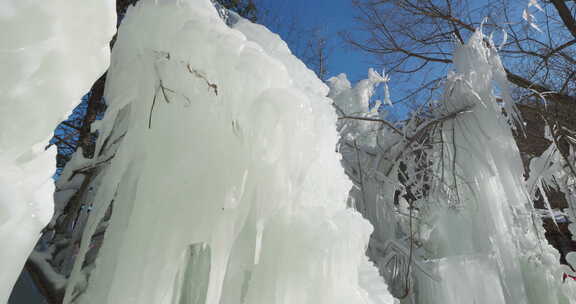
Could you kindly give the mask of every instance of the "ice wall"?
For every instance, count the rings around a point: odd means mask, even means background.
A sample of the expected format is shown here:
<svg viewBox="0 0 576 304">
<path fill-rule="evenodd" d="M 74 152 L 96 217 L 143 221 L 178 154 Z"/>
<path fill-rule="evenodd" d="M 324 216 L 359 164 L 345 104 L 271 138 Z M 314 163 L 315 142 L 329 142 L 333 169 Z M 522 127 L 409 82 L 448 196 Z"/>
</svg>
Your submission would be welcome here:
<svg viewBox="0 0 576 304">
<path fill-rule="evenodd" d="M 108 65 L 109 55 L 108 43 L 115 30 L 115 16 L 114 1 L 64 1 L 2 0 L 0 4 L 0 65 L 2 69 L 0 76 L 0 242 L 0 303 L 5 303 L 9 297 L 10 291 L 43 228 L 51 218 L 53 210 L 52 196 L 54 189 L 52 177 L 55 167 L 55 148 L 44 150 L 58 122 L 63 120 L 72 108 L 89 89 L 94 80 L 102 74 Z"/>
<path fill-rule="evenodd" d="M 535 213 L 523 176 L 523 168 L 519 152 L 513 138 L 511 129 L 505 117 L 515 118 L 514 106 L 509 96 L 505 73 L 495 49 L 485 47 L 486 37 L 477 31 L 467 43 L 456 50 L 454 56 L 455 71 L 448 75 L 443 103 L 438 110 L 445 114 L 458 112 L 463 109 L 470 109 L 442 122 L 443 147 L 436 155 L 438 165 L 436 182 L 431 199 L 439 201 L 446 208 L 438 208 L 437 204 L 419 204 L 425 214 L 425 221 L 431 222 L 433 227 L 426 246 L 430 253 L 429 263 L 436 268 L 441 278 L 440 282 L 432 282 L 421 276 L 418 298 L 420 303 L 442 303 L 446 304 L 467 303 L 574 303 L 574 285 L 562 284 L 563 269 L 559 263 L 559 255 L 545 240 L 541 221 Z M 503 99 L 504 105 L 496 103 L 496 85 Z M 505 105 L 507 116 L 501 114 Z"/>
<path fill-rule="evenodd" d="M 238 19 L 230 29 L 220 18 L 209 0 L 164 1 L 142 0 L 124 17 L 113 52 L 105 94 L 109 105 L 105 118 L 100 122 L 98 150 L 105 144 L 119 112 L 128 120 L 126 134 L 102 178 L 66 294 L 65 303 L 118 303 L 279 304 L 394 303 L 364 252 L 372 227 L 357 212 L 346 208 L 346 198 L 351 184 L 339 163 L 339 156 L 335 151 L 338 135 L 335 128 L 336 116 L 325 86 L 291 54 L 283 41 L 263 27 Z M 113 213 L 94 269 L 84 268 L 84 256 L 92 245 L 90 239 L 111 204 Z"/>
<path fill-rule="evenodd" d="M 507 303 L 574 303 L 576 299 L 575 286 L 569 282 L 562 284 L 562 273 L 573 273 L 559 263 L 559 254 L 546 242 L 539 213 L 535 213 L 529 193 L 519 152 L 512 135 L 512 127 L 519 119 L 509 93 L 505 72 L 495 49 L 486 47 L 487 38 L 477 31 L 467 44 L 458 47 L 454 56 L 455 71 L 448 74 L 444 95 L 423 115 L 398 124 L 379 120 L 371 114 L 365 101 L 375 89 L 362 83 L 352 86 L 343 75 L 330 80 L 331 95 L 340 109 L 349 109 L 338 114 L 354 118 L 340 120 L 340 131 L 343 136 L 339 148 L 343 155 L 343 164 L 354 185 L 350 193 L 350 204 L 362 213 L 374 226 L 367 253 L 390 285 L 390 292 L 407 304 Z M 502 103 L 497 102 L 496 94 L 502 99 Z M 544 165 L 552 158 L 545 158 Z M 371 76 L 363 82 L 369 83 Z"/>
</svg>

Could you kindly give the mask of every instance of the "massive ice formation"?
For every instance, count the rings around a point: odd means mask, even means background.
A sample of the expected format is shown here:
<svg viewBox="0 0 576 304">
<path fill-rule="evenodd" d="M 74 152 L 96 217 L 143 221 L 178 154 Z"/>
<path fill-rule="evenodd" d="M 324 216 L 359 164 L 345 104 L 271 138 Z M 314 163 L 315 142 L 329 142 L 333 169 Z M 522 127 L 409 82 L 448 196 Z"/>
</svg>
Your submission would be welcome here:
<svg viewBox="0 0 576 304">
<path fill-rule="evenodd" d="M 430 120 L 415 125 L 407 124 L 401 132 L 389 124 L 382 127 L 383 131 L 371 135 L 357 125 L 349 124 L 341 126 L 343 134 L 360 133 L 352 138 L 343 138 L 340 148 L 343 153 L 345 166 L 356 185 L 351 193 L 351 202 L 375 227 L 368 252 L 389 282 L 393 295 L 403 298 L 402 303 L 494 303 L 498 304 L 533 303 L 573 303 L 576 299 L 574 284 L 562 284 L 562 274 L 568 269 L 559 264 L 559 255 L 545 240 L 541 221 L 535 213 L 524 179 L 520 155 L 513 138 L 510 123 L 515 123 L 515 110 L 510 98 L 504 70 L 494 49 L 485 47 L 487 38 L 477 31 L 466 45 L 460 46 L 454 54 L 455 71 L 448 75 L 444 98 L 435 109 Z M 350 96 L 357 87 L 352 87 L 340 77 L 332 80 L 332 94 L 341 108 L 354 101 L 343 97 Z M 356 139 L 364 136 L 378 136 L 377 146 Z M 418 137 L 426 127 L 431 139 L 423 144 Z M 504 104 L 497 103 L 496 92 L 502 97 Z M 425 159 L 424 163 L 415 163 L 416 158 Z M 364 104 L 360 98 L 355 98 L 358 105 Z"/>
<path fill-rule="evenodd" d="M 569 303 L 574 300 L 574 288 L 570 285 L 562 285 L 562 268 L 559 264 L 559 254 L 545 241 L 541 221 L 536 215 L 524 181 L 522 162 L 509 125 L 502 114 L 502 108 L 496 101 L 494 83 L 498 84 L 498 90 L 502 95 L 508 118 L 515 114 L 508 92 L 505 73 L 495 49 L 485 47 L 485 37 L 477 31 L 467 44 L 457 49 L 454 56 L 455 72 L 448 76 L 441 112 L 452 113 L 460 109 L 471 109 L 443 123 L 443 153 L 437 155 L 443 161 L 439 162 L 437 174 L 444 172 L 445 179 L 436 184 L 436 199 L 446 198 L 450 201 L 448 209 L 422 208 L 427 214 L 426 220 L 435 222 L 428 241 L 431 261 L 443 280 L 429 285 L 423 284 L 418 297 L 434 303 Z"/>
<path fill-rule="evenodd" d="M 339 156 L 335 151 L 338 135 L 335 129 L 336 115 L 326 94 L 328 89 L 290 53 L 285 43 L 263 27 L 238 19 L 230 29 L 219 17 L 209 0 L 162 1 L 142 0 L 127 13 L 119 32 L 106 85 L 107 114 L 100 124 L 97 151 L 116 139 L 110 136 L 117 119 L 125 121 L 125 136 L 101 180 L 65 298 L 65 303 L 135 303 L 280 304 L 393 303 L 392 299 L 364 252 L 372 227 L 356 212 L 345 207 L 350 184 L 339 162 Z M 97 262 L 84 268 L 84 257 L 92 245 L 91 238 L 111 205 L 113 212 Z"/>
<path fill-rule="evenodd" d="M 115 13 L 113 1 L 63 1 L 4 0 L 0 4 L 0 26 L 2 30 L 0 46 L 0 94 L 0 245 L 0 303 L 6 303 L 12 287 L 43 228 L 51 218 L 53 210 L 52 198 L 54 187 L 52 177 L 55 166 L 55 148 L 44 151 L 57 123 L 63 119 L 108 66 L 109 54 L 108 44 L 115 30 Z"/>
</svg>

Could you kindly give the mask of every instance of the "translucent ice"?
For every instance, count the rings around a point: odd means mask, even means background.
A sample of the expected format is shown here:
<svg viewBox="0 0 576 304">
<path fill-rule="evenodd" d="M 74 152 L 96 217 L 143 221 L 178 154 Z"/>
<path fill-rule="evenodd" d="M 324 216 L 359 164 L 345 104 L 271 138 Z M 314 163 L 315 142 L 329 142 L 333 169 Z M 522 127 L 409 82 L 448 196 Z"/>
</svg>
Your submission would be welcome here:
<svg viewBox="0 0 576 304">
<path fill-rule="evenodd" d="M 0 36 L 0 65 L 2 69 L 0 77 L 0 169 L 0 242 L 3 246 L 0 250 L 0 303 L 6 303 L 12 287 L 43 228 L 51 218 L 53 210 L 52 198 L 54 189 L 52 177 L 55 165 L 55 149 L 45 151 L 45 147 L 57 123 L 63 119 L 108 66 L 109 54 L 108 43 L 115 30 L 115 13 L 113 1 L 63 1 L 4 0 L 0 2 L 0 26 L 3 30 Z"/>
<path fill-rule="evenodd" d="M 350 184 L 341 166 L 335 148 L 338 137 L 335 127 L 336 115 L 326 94 L 328 89 L 290 53 L 284 42 L 261 26 L 237 19 L 231 29 L 220 18 L 209 0 L 162 1 L 142 0 L 129 10 L 121 26 L 112 56 L 105 94 L 109 107 L 101 125 L 98 147 L 103 145 L 120 110 L 127 111 L 128 127 L 123 140 L 102 179 L 66 295 L 65 303 L 156 304 L 166 303 L 249 304 L 394 303 L 384 285 L 363 253 L 373 227 L 356 212 L 345 207 Z M 84 257 L 90 246 L 90 238 L 113 200 L 113 214 L 94 270 L 83 268 Z"/>
</svg>

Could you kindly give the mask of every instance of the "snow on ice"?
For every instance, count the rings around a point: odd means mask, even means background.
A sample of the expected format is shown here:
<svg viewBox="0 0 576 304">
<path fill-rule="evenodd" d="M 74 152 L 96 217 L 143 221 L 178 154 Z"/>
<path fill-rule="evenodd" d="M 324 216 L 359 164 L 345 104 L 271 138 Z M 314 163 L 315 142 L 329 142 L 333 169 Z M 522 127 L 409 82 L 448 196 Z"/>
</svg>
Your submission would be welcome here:
<svg viewBox="0 0 576 304">
<path fill-rule="evenodd" d="M 182 303 L 194 299 L 195 303 L 312 304 L 395 303 L 364 253 L 372 227 L 359 213 L 345 206 L 351 184 L 340 164 L 340 156 L 335 151 L 338 136 L 335 126 L 337 117 L 327 94 L 328 88 L 290 52 L 283 41 L 263 27 L 231 16 L 228 27 L 208 0 L 162 1 L 143 0 L 129 10 L 121 26 L 113 52 L 105 92 L 108 108 L 100 129 L 99 146 L 103 145 L 119 112 L 128 110 L 126 134 L 100 184 L 66 296 L 65 303 Z M 95 269 L 82 269 L 83 257 L 89 248 L 90 238 L 112 201 L 114 211 Z"/>
<path fill-rule="evenodd" d="M 0 3 L 0 26 L 3 30 L 0 36 L 0 64 L 2 71 L 0 78 L 0 91 L 2 95 L 0 106 L 0 240 L 2 246 L 0 253 L 0 303 L 5 303 L 16 280 L 42 229 L 49 221 L 53 212 L 53 201 L 54 183 L 51 178 L 55 169 L 55 148 L 44 151 L 57 123 L 63 120 L 95 81 L 105 70 L 108 65 L 110 54 L 108 44 L 115 30 L 115 13 L 113 1 L 55 1 L 5 0 Z"/>
</svg>

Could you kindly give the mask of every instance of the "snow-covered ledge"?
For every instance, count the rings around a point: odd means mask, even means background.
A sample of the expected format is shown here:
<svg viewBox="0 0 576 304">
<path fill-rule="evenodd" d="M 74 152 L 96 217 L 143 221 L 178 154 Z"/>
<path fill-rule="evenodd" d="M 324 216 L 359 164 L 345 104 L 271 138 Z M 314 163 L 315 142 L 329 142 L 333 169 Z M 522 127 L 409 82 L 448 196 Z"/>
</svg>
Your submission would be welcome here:
<svg viewBox="0 0 576 304">
<path fill-rule="evenodd" d="M 0 25 L 3 29 L 0 41 L 0 65 L 2 69 L 0 76 L 0 242 L 0 304 L 7 302 L 11 290 L 42 229 L 49 221 L 53 212 L 53 182 L 51 178 L 55 168 L 55 148 L 45 151 L 45 147 L 59 121 L 63 120 L 89 89 L 91 85 L 106 69 L 109 63 L 109 42 L 115 31 L 115 0 L 99 1 L 81 0 L 77 1 L 3 0 L 0 4 Z"/>
</svg>

